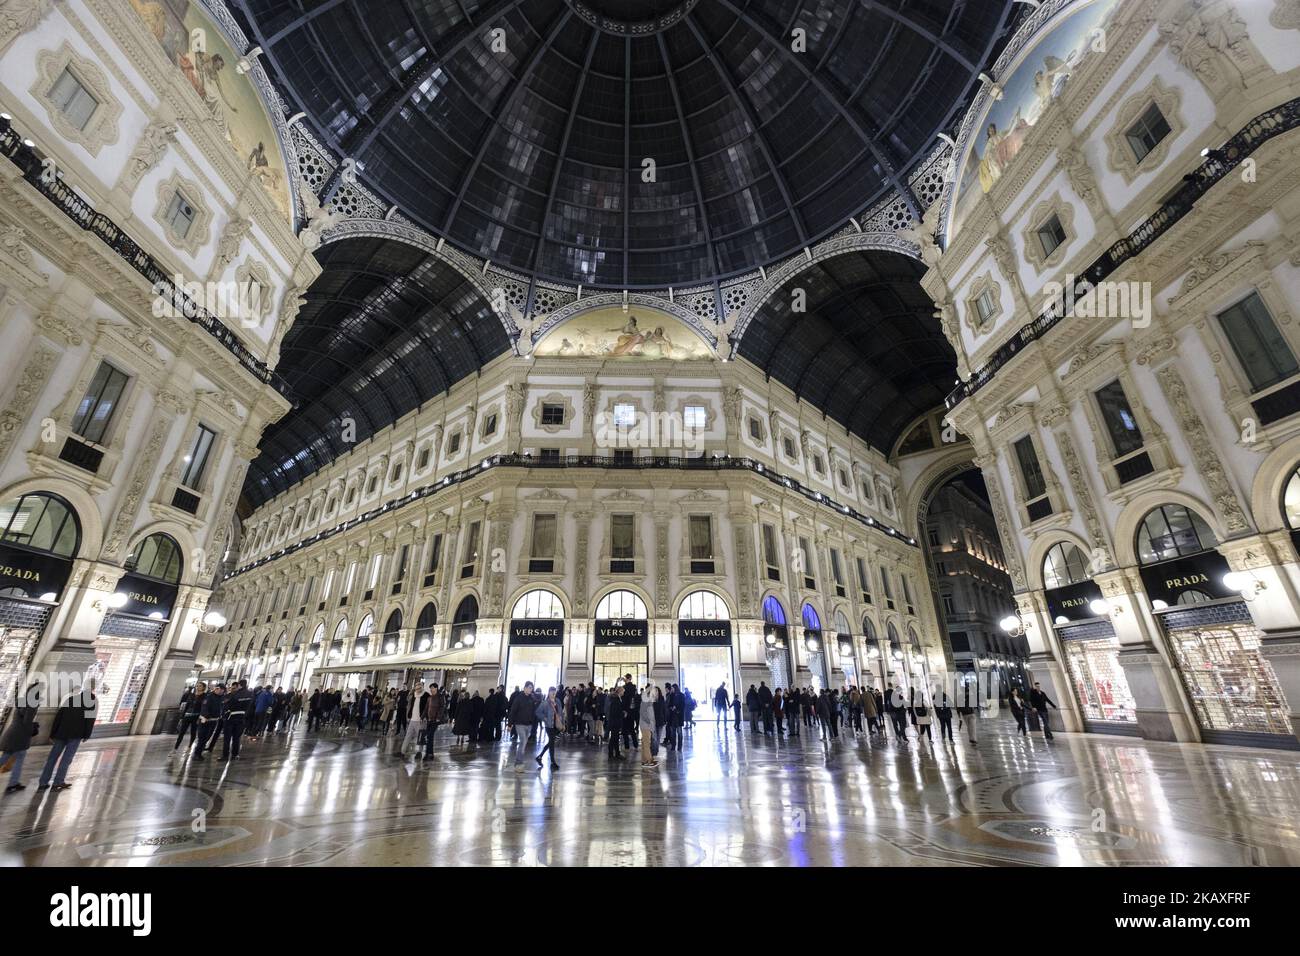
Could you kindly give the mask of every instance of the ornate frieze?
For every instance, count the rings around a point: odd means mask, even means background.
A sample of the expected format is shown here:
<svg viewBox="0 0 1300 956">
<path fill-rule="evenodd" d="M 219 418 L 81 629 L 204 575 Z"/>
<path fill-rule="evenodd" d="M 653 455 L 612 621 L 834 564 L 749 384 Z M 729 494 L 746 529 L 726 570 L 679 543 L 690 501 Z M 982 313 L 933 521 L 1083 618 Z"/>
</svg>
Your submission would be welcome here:
<svg viewBox="0 0 1300 956">
<path fill-rule="evenodd" d="M 1083 517 L 1088 533 L 1093 555 L 1093 572 L 1115 566 L 1114 558 L 1106 539 L 1103 525 L 1094 503 L 1085 473 L 1068 430 L 1062 429 L 1055 432 L 1056 443 L 1061 455 L 1069 482 L 1074 494 L 1074 498 Z M 1104 567 L 1097 567 L 1097 557 L 1104 557 Z"/>
<path fill-rule="evenodd" d="M 21 371 L 12 391 L 6 397 L 4 406 L 0 411 L 0 466 L 4 463 L 16 439 L 27 422 L 31 420 L 37 399 L 43 390 L 58 360 L 59 351 L 42 343 L 37 343 L 26 365 Z"/>
<path fill-rule="evenodd" d="M 162 415 L 154 419 L 147 441 L 137 452 L 134 468 L 112 525 L 106 537 L 103 553 L 105 557 L 114 557 L 119 554 L 132 529 L 158 461 L 164 443 L 173 423 L 172 416 Z"/>
</svg>

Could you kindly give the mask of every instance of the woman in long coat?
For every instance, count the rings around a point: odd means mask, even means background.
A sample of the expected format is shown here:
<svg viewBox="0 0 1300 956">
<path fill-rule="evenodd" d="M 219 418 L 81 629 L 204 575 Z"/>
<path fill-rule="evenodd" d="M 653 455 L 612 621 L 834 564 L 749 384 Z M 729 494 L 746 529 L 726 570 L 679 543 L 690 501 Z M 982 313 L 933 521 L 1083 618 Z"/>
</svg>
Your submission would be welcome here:
<svg viewBox="0 0 1300 956">
<path fill-rule="evenodd" d="M 33 682 L 21 700 L 15 702 L 9 721 L 0 737 L 0 766 L 5 766 L 12 758 L 13 764 L 9 783 L 5 790 L 6 794 L 26 789 L 20 779 L 25 758 L 37 729 L 36 716 L 39 705 L 38 684 Z"/>
</svg>

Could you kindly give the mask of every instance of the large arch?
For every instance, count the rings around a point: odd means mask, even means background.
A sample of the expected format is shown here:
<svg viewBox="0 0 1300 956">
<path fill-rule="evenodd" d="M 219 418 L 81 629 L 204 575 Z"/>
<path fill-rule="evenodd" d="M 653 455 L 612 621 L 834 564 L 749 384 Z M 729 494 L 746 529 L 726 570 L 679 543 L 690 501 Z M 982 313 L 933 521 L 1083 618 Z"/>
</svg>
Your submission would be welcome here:
<svg viewBox="0 0 1300 956">
<path fill-rule="evenodd" d="M 1250 494 L 1251 516 L 1260 532 L 1288 530 L 1282 508 L 1282 500 L 1286 485 L 1296 467 L 1300 465 L 1300 436 L 1296 436 L 1284 442 L 1269 453 L 1257 470 Z"/>
<path fill-rule="evenodd" d="M 1121 566 L 1130 567 L 1139 565 L 1136 549 L 1136 536 L 1143 520 L 1154 508 L 1164 504 L 1180 504 L 1196 511 L 1212 530 L 1219 543 L 1229 538 L 1217 513 L 1204 501 L 1190 494 L 1174 489 L 1153 489 L 1137 495 L 1121 511 L 1115 523 L 1115 538 L 1116 558 Z"/>
<path fill-rule="evenodd" d="M 1068 529 L 1063 529 L 1052 533 L 1039 536 L 1034 540 L 1027 557 L 1029 565 L 1026 569 L 1026 576 L 1030 588 L 1042 590 L 1046 587 L 1043 570 L 1048 552 L 1056 545 L 1063 542 L 1076 545 L 1087 556 L 1091 556 L 1092 548 L 1089 542 L 1076 532 Z"/>
<path fill-rule="evenodd" d="M 103 546 L 104 523 L 94 499 L 84 488 L 64 479 L 37 476 L 12 483 L 0 490 L 0 501 L 6 501 L 20 497 L 25 494 L 49 493 L 64 499 L 75 513 L 80 525 L 81 541 L 78 558 L 97 559 Z"/>
<path fill-rule="evenodd" d="M 507 615 L 512 611 L 519 600 L 526 594 L 532 591 L 546 591 L 552 594 L 559 602 L 564 612 L 564 616 L 567 620 L 572 614 L 571 604 L 562 589 L 554 587 L 547 583 L 525 583 L 515 589 L 504 603 L 503 606 Z"/>
</svg>

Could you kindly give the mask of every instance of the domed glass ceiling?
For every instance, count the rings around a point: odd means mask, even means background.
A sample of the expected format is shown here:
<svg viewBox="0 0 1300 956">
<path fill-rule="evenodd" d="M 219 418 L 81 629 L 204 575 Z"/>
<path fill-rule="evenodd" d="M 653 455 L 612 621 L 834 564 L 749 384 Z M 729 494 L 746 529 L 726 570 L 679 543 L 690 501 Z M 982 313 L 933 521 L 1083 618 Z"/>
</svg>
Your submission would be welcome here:
<svg viewBox="0 0 1300 956">
<path fill-rule="evenodd" d="M 1015 0 L 280 0 L 236 0 L 248 33 L 263 50 L 263 61 L 290 102 L 305 111 L 316 134 L 340 156 L 356 159 L 363 182 L 429 231 L 505 268 L 569 283 L 613 287 L 679 287 L 736 275 L 776 262 L 833 232 L 888 193 L 899 193 L 914 207 L 906 176 L 936 145 L 936 132 L 952 128 L 1002 35 Z"/>
</svg>

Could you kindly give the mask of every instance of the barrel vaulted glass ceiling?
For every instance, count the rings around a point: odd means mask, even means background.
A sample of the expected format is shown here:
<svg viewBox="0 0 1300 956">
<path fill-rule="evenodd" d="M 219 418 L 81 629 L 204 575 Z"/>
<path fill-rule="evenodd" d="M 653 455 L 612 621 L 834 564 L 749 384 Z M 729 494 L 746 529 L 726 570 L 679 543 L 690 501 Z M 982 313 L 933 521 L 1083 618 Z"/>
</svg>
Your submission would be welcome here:
<svg viewBox="0 0 1300 956">
<path fill-rule="evenodd" d="M 1025 6 L 1010 0 L 228 0 L 288 104 L 337 156 L 354 158 L 363 183 L 433 235 L 503 268 L 569 285 L 662 290 L 723 281 L 781 261 L 834 232 L 883 199 L 900 196 L 921 216 L 907 177 L 956 126 Z M 289 382 L 297 407 L 267 431 L 244 488 L 252 505 L 268 500 L 343 454 L 342 421 L 352 419 L 360 442 L 511 348 L 498 318 L 449 265 L 394 240 L 347 239 L 316 251 L 324 270 L 285 341 L 278 370 Z M 748 324 L 739 354 L 884 451 L 907 421 L 938 404 L 954 376 L 954 360 L 917 281 L 922 269 L 899 255 L 859 252 L 810 267 L 795 283 L 808 288 L 808 312 L 796 335 L 784 289 Z M 320 192 L 327 201 L 339 182 L 333 178 Z"/>
</svg>

